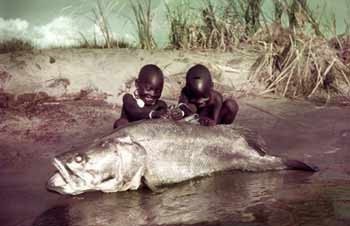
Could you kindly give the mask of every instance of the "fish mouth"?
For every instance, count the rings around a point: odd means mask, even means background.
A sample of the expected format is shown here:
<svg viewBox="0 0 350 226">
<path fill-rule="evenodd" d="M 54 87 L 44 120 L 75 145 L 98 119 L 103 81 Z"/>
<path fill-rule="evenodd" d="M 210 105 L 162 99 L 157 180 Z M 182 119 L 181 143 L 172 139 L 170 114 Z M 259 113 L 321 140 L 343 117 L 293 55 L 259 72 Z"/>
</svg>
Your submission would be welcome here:
<svg viewBox="0 0 350 226">
<path fill-rule="evenodd" d="M 53 164 L 56 168 L 58 170 L 49 180 L 47 184 L 47 188 L 50 190 L 55 191 L 62 194 L 66 194 L 71 193 L 70 191 L 74 189 L 71 189 L 77 187 L 76 180 L 74 173 L 59 160 L 55 158 L 54 157 Z"/>
<path fill-rule="evenodd" d="M 53 163 L 53 164 L 56 168 L 57 169 L 59 174 L 61 175 L 62 179 L 64 179 L 67 184 L 74 183 L 69 169 L 65 166 L 64 165 L 61 161 L 56 158 L 54 158 Z"/>
</svg>

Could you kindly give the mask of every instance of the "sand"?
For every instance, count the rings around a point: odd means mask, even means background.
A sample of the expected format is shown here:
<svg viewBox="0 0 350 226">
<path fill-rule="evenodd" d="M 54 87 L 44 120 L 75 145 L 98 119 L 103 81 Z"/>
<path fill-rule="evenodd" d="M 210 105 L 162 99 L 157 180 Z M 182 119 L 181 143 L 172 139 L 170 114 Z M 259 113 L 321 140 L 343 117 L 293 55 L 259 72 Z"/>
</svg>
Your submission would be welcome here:
<svg viewBox="0 0 350 226">
<path fill-rule="evenodd" d="M 88 95 L 90 99 L 102 99 L 111 104 L 121 104 L 121 94 L 132 89 L 134 79 L 136 78 L 141 67 L 146 64 L 156 64 L 163 70 L 166 80 L 163 97 L 173 99 L 177 96 L 183 84 L 186 71 L 193 65 L 199 63 L 209 66 L 218 89 L 234 92 L 242 92 L 257 91 L 263 87 L 248 80 L 251 65 L 256 61 L 257 54 L 240 51 L 229 53 L 206 51 L 193 51 L 189 52 L 168 50 L 147 51 L 134 49 L 112 49 L 106 50 L 96 49 L 52 49 L 50 50 L 36 50 L 32 52 L 19 52 L 0 55 L 0 91 L 16 95 L 42 92 L 48 96 L 60 99 L 71 99 Z"/>
</svg>

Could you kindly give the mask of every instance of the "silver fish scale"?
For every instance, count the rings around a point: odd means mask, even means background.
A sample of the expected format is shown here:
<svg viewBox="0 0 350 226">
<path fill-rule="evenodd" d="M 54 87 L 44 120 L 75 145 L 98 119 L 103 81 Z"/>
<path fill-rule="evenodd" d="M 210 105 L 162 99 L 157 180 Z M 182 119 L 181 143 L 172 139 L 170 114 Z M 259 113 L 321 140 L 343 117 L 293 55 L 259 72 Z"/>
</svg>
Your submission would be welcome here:
<svg viewBox="0 0 350 226">
<path fill-rule="evenodd" d="M 94 191 L 113 192 L 138 189 L 143 180 L 150 189 L 154 189 L 162 185 L 176 183 L 211 174 L 215 172 L 227 170 L 263 171 L 293 168 L 311 171 L 315 171 L 315 168 L 297 160 L 283 160 L 278 157 L 266 155 L 263 147 L 254 134 L 246 130 L 223 125 L 212 127 L 205 127 L 188 123 L 165 120 L 149 120 L 132 124 L 115 131 L 111 134 L 95 141 L 90 145 L 74 151 L 65 153 L 55 158 L 53 162 L 58 170 L 48 181 L 48 189 L 64 194 L 76 195 L 88 191 Z"/>
<path fill-rule="evenodd" d="M 141 145 L 146 150 L 146 160 L 145 175 L 146 183 L 151 186 L 156 186 L 184 181 L 196 177 L 208 175 L 214 172 L 225 170 L 236 169 L 254 171 L 261 170 L 280 169 L 285 168 L 280 158 L 269 156 L 261 156 L 249 146 L 243 137 L 235 130 L 228 126 L 206 127 L 191 124 L 181 123 L 177 123 L 162 120 L 158 122 L 153 121 L 146 121 L 141 124 L 132 125 L 121 130 L 120 132 L 130 136 L 133 141 Z"/>
</svg>

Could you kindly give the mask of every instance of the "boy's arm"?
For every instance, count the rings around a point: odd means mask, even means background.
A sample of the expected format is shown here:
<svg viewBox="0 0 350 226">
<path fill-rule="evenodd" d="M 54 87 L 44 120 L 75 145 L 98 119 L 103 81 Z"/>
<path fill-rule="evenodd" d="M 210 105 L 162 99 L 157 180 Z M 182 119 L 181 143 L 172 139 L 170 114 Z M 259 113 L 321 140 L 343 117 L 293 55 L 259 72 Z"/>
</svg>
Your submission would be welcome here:
<svg viewBox="0 0 350 226">
<path fill-rule="evenodd" d="M 166 112 L 168 107 L 167 106 L 167 105 L 164 101 L 160 100 L 158 100 L 156 106 L 155 104 L 155 109 L 153 110 L 160 111 L 164 111 Z"/>
<path fill-rule="evenodd" d="M 153 112 L 148 114 L 153 118 L 159 118 L 163 116 L 164 115 L 166 115 L 167 111 L 168 108 L 166 103 L 164 101 L 160 100 L 158 100 L 155 106 L 153 106 L 151 111 L 149 112 Z"/>
<path fill-rule="evenodd" d="M 129 121 L 125 113 L 124 106 L 122 109 L 120 118 L 115 121 L 113 125 L 114 130 L 115 129 L 123 126 L 124 125 L 128 124 Z"/>
<path fill-rule="evenodd" d="M 149 118 L 150 110 L 149 108 L 140 108 L 137 104 L 136 100 L 135 99 L 132 95 L 128 94 L 125 94 L 123 97 L 123 108 L 125 111 L 125 113 L 130 121 L 134 121 L 143 119 L 147 119 Z"/>
<path fill-rule="evenodd" d="M 185 92 L 185 88 L 183 88 L 180 95 L 179 99 L 178 106 L 184 113 L 184 117 L 194 114 L 197 112 L 197 107 L 193 104 L 189 103 L 189 102 L 188 98 Z"/>
<path fill-rule="evenodd" d="M 223 98 L 221 94 L 215 91 L 213 91 L 213 113 L 212 118 L 214 121 L 216 125 L 219 121 L 219 117 L 220 113 L 223 103 Z"/>
<path fill-rule="evenodd" d="M 223 99 L 221 94 L 215 91 L 212 91 L 211 95 L 210 99 L 211 98 L 208 108 L 210 108 L 212 115 L 208 117 L 200 117 L 199 121 L 201 125 L 208 126 L 214 126 L 218 124 L 219 122 L 219 117 L 223 102 Z"/>
</svg>

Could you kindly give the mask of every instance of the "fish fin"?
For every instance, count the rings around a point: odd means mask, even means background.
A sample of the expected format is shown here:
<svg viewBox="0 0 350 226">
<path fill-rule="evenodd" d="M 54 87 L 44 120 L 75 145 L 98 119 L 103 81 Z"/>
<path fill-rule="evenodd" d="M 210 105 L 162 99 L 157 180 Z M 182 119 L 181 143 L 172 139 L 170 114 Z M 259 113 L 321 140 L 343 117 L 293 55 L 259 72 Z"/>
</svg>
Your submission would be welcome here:
<svg viewBox="0 0 350 226">
<path fill-rule="evenodd" d="M 148 188 L 148 189 L 152 191 L 152 193 L 158 194 L 161 193 L 167 189 L 163 187 L 164 188 L 158 187 L 150 183 L 148 183 L 146 178 L 144 177 L 142 177 L 141 180 L 143 185 Z"/>
<path fill-rule="evenodd" d="M 152 188 L 148 187 L 152 192 L 152 193 L 156 194 L 160 194 L 166 191 L 168 189 L 165 187 L 160 188 L 158 187 L 154 187 Z"/>
<path fill-rule="evenodd" d="M 249 146 L 253 148 L 260 156 L 265 156 L 266 154 L 265 148 L 260 144 L 254 140 L 246 139 L 247 142 Z"/>
<path fill-rule="evenodd" d="M 245 139 L 249 146 L 253 148 L 260 156 L 264 156 L 267 154 L 266 149 L 267 151 L 267 146 L 265 140 L 255 131 L 251 129 L 246 128 L 239 126 L 235 126 L 234 129 L 239 131 L 239 132 Z"/>
<path fill-rule="evenodd" d="M 298 160 L 284 159 L 282 160 L 284 164 L 287 168 L 287 169 L 294 170 L 300 170 L 314 172 L 318 172 L 320 169 L 316 166 L 312 164 L 308 164 L 304 162 Z"/>
</svg>

